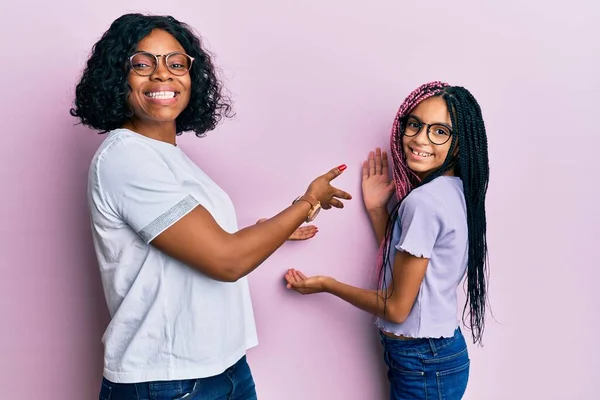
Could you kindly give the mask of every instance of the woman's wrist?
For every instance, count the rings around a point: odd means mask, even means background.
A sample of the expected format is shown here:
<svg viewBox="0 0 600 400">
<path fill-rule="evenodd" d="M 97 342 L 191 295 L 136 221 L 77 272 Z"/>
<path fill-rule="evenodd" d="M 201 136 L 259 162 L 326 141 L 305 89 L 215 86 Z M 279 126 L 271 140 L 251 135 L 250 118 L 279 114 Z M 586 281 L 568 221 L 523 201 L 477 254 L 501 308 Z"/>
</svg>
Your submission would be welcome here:
<svg viewBox="0 0 600 400">
<path fill-rule="evenodd" d="M 318 197 L 314 194 L 307 191 L 304 195 L 300 196 L 299 200 L 303 200 L 309 203 L 314 207 L 319 201 Z"/>
<path fill-rule="evenodd" d="M 316 203 L 320 201 L 319 198 L 319 196 L 315 193 L 309 190 L 308 189 L 302 197 L 305 197 L 309 199 L 311 203 Z"/>
</svg>

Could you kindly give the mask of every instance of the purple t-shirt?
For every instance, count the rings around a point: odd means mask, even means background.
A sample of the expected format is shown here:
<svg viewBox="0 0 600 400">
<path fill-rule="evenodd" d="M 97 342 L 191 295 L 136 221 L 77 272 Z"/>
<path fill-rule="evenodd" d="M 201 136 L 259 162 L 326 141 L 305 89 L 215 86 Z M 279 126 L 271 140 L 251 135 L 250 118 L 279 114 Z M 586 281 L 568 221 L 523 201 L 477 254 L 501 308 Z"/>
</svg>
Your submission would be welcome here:
<svg viewBox="0 0 600 400">
<path fill-rule="evenodd" d="M 398 212 L 398 218 L 393 230 L 392 245 L 399 251 L 405 251 L 415 256 L 429 259 L 427 269 L 415 302 L 407 319 L 401 324 L 395 324 L 378 317 L 375 324 L 382 330 L 397 335 L 402 335 L 415 338 L 429 338 L 452 337 L 459 322 L 457 296 L 457 289 L 465 273 L 467 265 L 468 249 L 466 206 L 464 197 L 462 180 L 458 177 L 442 176 L 411 191 L 400 206 Z M 386 272 L 386 284 L 391 285 L 391 272 L 397 251 L 390 251 L 390 268 Z"/>
</svg>

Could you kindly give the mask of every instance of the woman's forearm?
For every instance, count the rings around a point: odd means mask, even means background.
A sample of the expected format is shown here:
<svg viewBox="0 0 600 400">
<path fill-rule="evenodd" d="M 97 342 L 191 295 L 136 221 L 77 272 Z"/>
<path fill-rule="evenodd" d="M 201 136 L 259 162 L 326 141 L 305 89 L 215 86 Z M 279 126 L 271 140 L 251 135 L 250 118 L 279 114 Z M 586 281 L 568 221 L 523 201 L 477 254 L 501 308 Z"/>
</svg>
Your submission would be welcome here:
<svg viewBox="0 0 600 400">
<path fill-rule="evenodd" d="M 280 247 L 301 224 L 305 222 L 311 208 L 311 204 L 305 201 L 299 201 L 275 216 L 258 224 L 242 229 L 233 235 L 233 240 L 232 251 L 236 258 L 237 271 L 236 275 L 243 277 L 252 271 L 257 267 Z"/>
</svg>

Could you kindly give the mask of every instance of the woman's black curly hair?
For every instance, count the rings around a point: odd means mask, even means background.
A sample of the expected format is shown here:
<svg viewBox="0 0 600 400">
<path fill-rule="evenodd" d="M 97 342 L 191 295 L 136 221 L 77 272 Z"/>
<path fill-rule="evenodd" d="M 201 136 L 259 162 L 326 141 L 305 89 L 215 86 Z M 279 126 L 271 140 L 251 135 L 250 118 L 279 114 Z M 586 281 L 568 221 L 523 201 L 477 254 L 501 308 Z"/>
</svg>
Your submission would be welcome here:
<svg viewBox="0 0 600 400">
<path fill-rule="evenodd" d="M 189 103 L 176 120 L 176 134 L 193 130 L 198 137 L 213 129 L 223 117 L 230 117 L 232 109 L 229 99 L 221 95 L 222 83 L 216 78 L 215 68 L 207 51 L 202 48 L 201 42 L 189 26 L 170 16 L 153 16 L 133 13 L 124 15 L 115 20 L 99 41 L 95 44 L 80 81 L 77 85 L 74 106 L 70 111 L 71 115 L 80 119 L 81 123 L 103 133 L 119 128 L 133 115 L 127 101 L 130 91 L 127 78 L 129 73 L 128 57 L 135 51 L 138 43 L 154 29 L 161 29 L 173 35 L 191 57 L 196 58 L 190 71 L 191 85 L 192 89 Z"/>
</svg>

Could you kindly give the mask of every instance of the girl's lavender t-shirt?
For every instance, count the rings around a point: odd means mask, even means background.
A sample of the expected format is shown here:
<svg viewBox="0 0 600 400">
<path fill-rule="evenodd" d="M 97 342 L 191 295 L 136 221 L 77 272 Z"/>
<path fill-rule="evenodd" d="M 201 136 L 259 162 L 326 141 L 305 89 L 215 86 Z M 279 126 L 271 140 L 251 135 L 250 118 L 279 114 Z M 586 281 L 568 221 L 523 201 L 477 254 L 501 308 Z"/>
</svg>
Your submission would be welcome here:
<svg viewBox="0 0 600 400">
<path fill-rule="evenodd" d="M 392 244 L 399 251 L 405 251 L 415 256 L 429 259 L 425 275 L 411 312 L 403 324 L 395 324 L 378 317 L 375 324 L 382 330 L 397 335 L 402 335 L 415 338 L 428 338 L 451 337 L 459 323 L 457 296 L 457 289 L 466 271 L 468 251 L 467 219 L 462 180 L 458 177 L 442 176 L 411 191 L 399 207 L 397 220 L 393 231 Z M 391 286 L 391 268 L 393 268 L 396 252 L 392 251 L 390 255 L 390 268 L 386 272 L 386 283 Z"/>
</svg>

